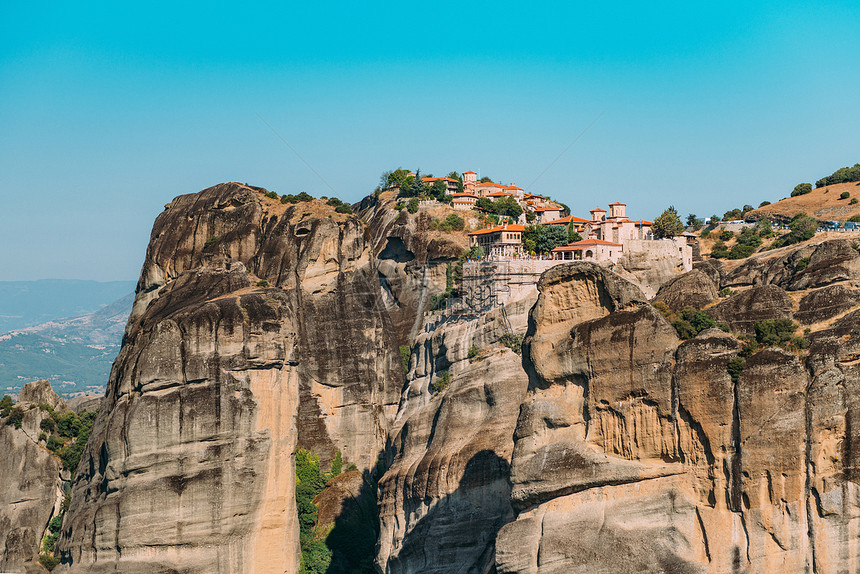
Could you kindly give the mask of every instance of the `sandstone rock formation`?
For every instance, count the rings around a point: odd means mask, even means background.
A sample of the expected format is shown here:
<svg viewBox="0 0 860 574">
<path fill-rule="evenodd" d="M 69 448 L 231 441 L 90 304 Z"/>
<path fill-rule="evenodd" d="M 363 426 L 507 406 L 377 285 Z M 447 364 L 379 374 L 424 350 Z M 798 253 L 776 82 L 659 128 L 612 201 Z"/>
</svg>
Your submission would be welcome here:
<svg viewBox="0 0 860 574">
<path fill-rule="evenodd" d="M 26 410 L 21 429 L 17 429 L 10 425 L 0 425 L 0 450 L 3 454 L 4 462 L 0 466 L 0 506 L 3 510 L 0 514 L 0 572 L 15 572 L 41 573 L 46 571 L 38 563 L 40 545 L 49 520 L 57 511 L 62 498 L 60 466 L 56 458 L 38 442 L 39 424 L 44 414 L 36 405 L 42 403 L 57 407 L 63 407 L 62 400 L 53 391 L 47 380 L 25 384 L 19 395 L 18 408 Z"/>
<path fill-rule="evenodd" d="M 411 368 L 390 443 L 390 468 L 380 482 L 380 538 L 377 565 L 384 572 L 394 574 L 421 572 L 487 572 L 494 564 L 495 536 L 501 526 L 513 518 L 508 477 L 517 414 L 528 384 L 517 349 L 503 345 L 513 333 L 523 335 L 535 294 L 473 319 L 452 321 L 420 335 L 414 347 Z M 434 395 L 430 385 L 445 373 L 452 377 L 448 387 Z"/>
<path fill-rule="evenodd" d="M 57 547 L 64 563 L 54 572 L 294 573 L 300 565 L 293 454 L 301 446 L 319 455 L 325 468 L 338 450 L 354 469 L 336 477 L 318 497 L 318 532 L 328 532 L 334 553 L 330 573 L 378 570 L 387 574 L 477 572 L 842 572 L 860 568 L 856 477 L 860 369 L 860 253 L 848 242 L 834 241 L 777 249 L 736 264 L 706 261 L 660 290 L 657 297 L 674 309 L 695 306 L 733 327 L 733 334 L 710 328 L 685 342 L 648 300 L 677 270 L 647 270 L 636 261 L 623 271 L 645 288 L 589 262 L 557 265 L 542 276 L 537 294 L 468 316 L 424 317 L 431 296 L 446 289 L 448 271 L 467 245 L 462 235 L 434 232 L 428 212 L 397 211 L 390 196 L 366 199 L 353 215 L 338 213 L 322 200 L 285 205 L 256 188 L 231 182 L 173 200 L 155 222 L 126 334 L 72 489 L 71 503 Z M 738 338 L 769 318 L 792 318 L 810 328 L 807 348 L 749 350 Z M 0 534 L 26 563 L 50 515 L 27 513 L 22 502 L 19 518 L 0 519 Z M 45 458 L 42 476 L 57 475 L 56 463 L 31 437 L 39 422 L 35 413 L 19 430 L 0 428 L 0 438 L 29 461 Z M 378 541 L 376 555 L 349 556 L 359 530 L 363 549 Z M 23 470 L 0 465 L 0 478 L 11 480 Z M 412 349 L 405 377 L 400 354 L 403 345 Z M 738 292 L 715 303 L 718 289 L 729 286 Z M 55 400 L 34 386 L 32 400 Z M 34 490 L 32 500 L 57 497 Z M 32 534 L 14 529 L 30 520 Z"/>
<path fill-rule="evenodd" d="M 701 309 L 713 301 L 718 295 L 717 285 L 707 273 L 697 269 L 680 276 L 663 285 L 653 300 L 665 302 L 672 311 L 680 311 L 686 307 L 691 307 L 695 309 Z"/>
<path fill-rule="evenodd" d="M 804 271 L 770 261 L 744 263 L 756 276 L 744 279 L 735 269 L 727 281 L 759 286 L 738 293 L 707 311 L 745 331 L 753 321 L 803 313 L 773 281 L 793 290 L 838 282 L 804 294 L 806 313 L 816 301 L 831 303 L 818 319 L 825 327 L 809 335 L 810 348 L 802 353 L 766 348 L 751 355 L 735 381 L 727 366 L 742 350 L 736 337 L 713 328 L 679 345 L 670 326 L 642 300 L 619 286 L 620 279 L 582 263 L 556 268 L 543 275 L 525 346 L 530 388 L 517 424 L 511 474 L 516 520 L 504 526 L 497 537 L 496 571 L 540 574 L 560 572 L 848 572 L 860 566 L 860 544 L 851 537 L 860 509 L 851 472 L 854 406 L 852 397 L 860 374 L 860 311 L 850 311 L 855 291 L 847 274 L 855 257 L 837 245 L 802 246 L 779 256 L 781 262 L 800 260 L 816 252 L 843 254 L 820 260 L 810 282 L 801 279 Z"/>
<path fill-rule="evenodd" d="M 364 224 L 354 216 L 340 214 L 320 200 L 290 205 L 265 197 L 261 190 L 233 183 L 176 198 L 156 220 L 122 349 L 114 365 L 106 397 L 75 478 L 71 507 L 58 544 L 67 572 L 296 572 L 299 564 L 292 456 L 298 444 L 314 451 L 327 463 L 338 449 L 361 469 L 370 469 L 384 447 L 402 381 L 396 341 L 379 290 L 378 274 Z"/>
</svg>

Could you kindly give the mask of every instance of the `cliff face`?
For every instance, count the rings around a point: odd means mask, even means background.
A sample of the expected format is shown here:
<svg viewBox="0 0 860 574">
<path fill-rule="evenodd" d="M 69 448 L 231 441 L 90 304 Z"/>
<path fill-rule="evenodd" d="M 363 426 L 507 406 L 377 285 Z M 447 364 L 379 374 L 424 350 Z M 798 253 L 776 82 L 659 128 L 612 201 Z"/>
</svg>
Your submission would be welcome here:
<svg viewBox="0 0 860 574">
<path fill-rule="evenodd" d="M 543 274 L 537 292 L 493 310 L 426 324 L 423 315 L 431 295 L 445 291 L 448 268 L 466 247 L 464 237 L 433 231 L 431 214 L 396 211 L 387 195 L 363 201 L 356 216 L 337 213 L 322 200 L 284 205 L 256 189 L 231 182 L 175 199 L 156 220 L 121 352 L 74 481 L 72 500 L 58 545 L 65 572 L 298 572 L 299 560 L 294 454 L 299 446 L 314 451 L 326 467 L 337 451 L 358 470 L 344 473 L 317 497 L 320 527 L 338 538 L 339 549 L 350 549 L 351 524 L 368 525 L 378 539 L 375 567 L 385 573 L 606 572 L 852 571 L 860 567 L 855 466 L 860 369 L 860 253 L 847 241 L 774 250 L 733 267 L 701 262 L 694 271 L 664 285 L 673 273 L 649 274 L 648 293 L 620 276 L 585 262 L 560 265 Z M 736 336 L 711 328 L 682 343 L 669 321 L 647 300 L 653 293 L 671 309 L 704 308 L 740 336 L 764 319 L 791 318 L 810 328 L 805 349 L 766 348 L 750 355 Z M 342 553 L 333 560 L 331 572 L 350 571 L 358 563 Z M 412 348 L 405 381 L 400 348 Z M 729 362 L 747 354 L 743 370 L 729 372 Z M 736 293 L 717 296 L 727 286 Z"/>
<path fill-rule="evenodd" d="M 629 283 L 587 263 L 554 268 L 543 275 L 524 350 L 530 386 L 517 423 L 511 469 L 512 501 L 519 515 L 497 535 L 497 572 L 772 572 L 852 572 L 860 563 L 860 546 L 850 533 L 857 527 L 858 503 L 853 468 L 857 386 L 860 382 L 860 313 L 852 303 L 859 286 L 853 270 L 860 260 L 860 252 L 837 241 L 752 259 L 725 275 L 721 285 L 756 285 L 715 304 L 704 301 L 713 290 L 705 270 L 691 272 L 690 277 L 665 288 L 657 298 L 678 307 L 695 301 L 742 333 L 751 331 L 756 320 L 809 316 L 811 301 L 824 301 L 805 350 L 762 349 L 749 356 L 735 381 L 727 365 L 743 351 L 740 340 L 714 328 L 680 344 L 672 327 Z M 787 262 L 809 257 L 817 264 L 793 269 Z M 690 284 L 692 297 L 682 299 L 680 289 Z"/>
<path fill-rule="evenodd" d="M 353 216 L 339 214 L 320 201 L 284 205 L 240 184 L 222 184 L 194 195 L 177 197 L 156 220 L 122 349 L 114 365 L 105 402 L 77 472 L 71 505 L 58 546 L 71 571 L 295 572 L 298 568 L 298 532 L 294 493 L 294 451 L 299 445 L 319 453 L 326 465 L 337 449 L 360 469 L 371 468 L 384 447 L 402 381 L 398 351 L 387 314 L 383 312 L 374 260 L 363 224 Z"/>
<path fill-rule="evenodd" d="M 52 516 L 58 511 L 63 496 L 59 462 L 39 441 L 40 422 L 49 415 L 37 407 L 40 402 L 58 410 L 66 409 L 64 403 L 53 391 L 47 381 L 37 381 L 24 386 L 19 394 L 19 401 L 16 407 L 25 411 L 20 429 L 10 425 L 0 425 L 0 450 L 4 460 L 0 467 L 0 510 L 0 571 L 13 572 L 42 573 L 46 571 L 37 564 L 42 537 Z"/>
</svg>

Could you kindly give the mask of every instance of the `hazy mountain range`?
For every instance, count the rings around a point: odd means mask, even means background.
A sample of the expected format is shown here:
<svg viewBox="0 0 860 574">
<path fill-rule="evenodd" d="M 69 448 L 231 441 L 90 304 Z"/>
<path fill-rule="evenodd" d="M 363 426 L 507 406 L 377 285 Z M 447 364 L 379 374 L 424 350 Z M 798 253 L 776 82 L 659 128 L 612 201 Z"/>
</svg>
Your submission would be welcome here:
<svg viewBox="0 0 860 574">
<path fill-rule="evenodd" d="M 66 280 L 46 280 L 30 282 L 0 282 L 0 394 L 15 394 L 27 382 L 39 379 L 48 379 L 57 392 L 66 396 L 83 393 L 103 393 L 114 358 L 119 350 L 124 329 L 133 300 L 134 282 L 105 282 Z"/>
</svg>

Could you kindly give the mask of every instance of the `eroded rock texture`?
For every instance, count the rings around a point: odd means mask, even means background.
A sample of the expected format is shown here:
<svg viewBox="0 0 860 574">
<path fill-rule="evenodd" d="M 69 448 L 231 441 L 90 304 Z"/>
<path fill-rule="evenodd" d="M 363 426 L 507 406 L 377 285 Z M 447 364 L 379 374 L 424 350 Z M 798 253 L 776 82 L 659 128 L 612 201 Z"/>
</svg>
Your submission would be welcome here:
<svg viewBox="0 0 860 574">
<path fill-rule="evenodd" d="M 509 469 L 517 414 L 528 384 L 517 350 L 501 344 L 504 334 L 525 333 L 528 310 L 534 301 L 536 294 L 473 319 L 450 322 L 419 336 L 413 353 L 408 383 L 404 391 L 390 444 L 391 466 L 380 482 L 380 537 L 377 564 L 384 573 L 408 573 L 487 572 L 494 564 L 496 532 L 514 517 L 510 499 Z M 448 387 L 434 395 L 429 387 L 447 372 L 452 379 Z"/>
<path fill-rule="evenodd" d="M 298 568 L 298 532 L 294 493 L 294 452 L 298 445 L 315 451 L 326 465 L 337 450 L 362 471 L 371 468 L 384 447 L 402 381 L 397 347 L 388 315 L 382 311 L 377 272 L 363 223 L 318 201 L 290 205 L 266 198 L 259 190 L 236 184 L 223 184 L 196 194 L 176 198 L 156 220 L 122 349 L 112 371 L 107 395 L 76 476 L 71 505 L 58 546 L 67 569 L 73 572 L 295 572 Z"/>
<path fill-rule="evenodd" d="M 59 461 L 39 441 L 39 423 L 49 415 L 36 406 L 41 403 L 61 411 L 65 410 L 65 404 L 52 389 L 48 381 L 38 381 L 25 384 L 20 393 L 17 408 L 25 411 L 20 430 L 11 425 L 0 425 L 0 449 L 4 462 L 0 466 L 0 546 L 0 572 L 15 572 L 41 573 L 46 571 L 37 563 L 42 537 L 52 516 L 58 511 L 62 498 L 60 467 Z"/>
<path fill-rule="evenodd" d="M 851 270 L 856 258 L 843 244 L 803 246 L 774 260 L 745 262 L 757 275 L 742 279 L 737 269 L 726 274 L 731 284 L 755 285 L 706 310 L 741 332 L 750 332 L 756 321 L 797 315 L 817 324 L 806 352 L 767 348 L 750 356 L 735 382 L 726 367 L 741 351 L 741 341 L 714 328 L 680 344 L 671 326 L 621 279 L 584 262 L 555 268 L 543 275 L 524 350 L 530 385 L 517 424 L 511 470 L 512 498 L 518 519 L 504 526 L 497 537 L 496 571 L 540 574 L 570 572 L 845 572 L 858 569 L 857 518 L 860 514 L 856 479 L 852 476 L 856 384 L 860 383 L 860 325 Z M 815 252 L 833 255 L 832 259 L 819 258 L 813 270 L 787 268 L 790 262 L 808 257 L 811 267 Z M 780 286 L 800 292 L 793 300 Z M 681 294 L 668 287 L 664 300 Z M 688 279 L 694 285 L 702 284 L 702 276 Z"/>
</svg>

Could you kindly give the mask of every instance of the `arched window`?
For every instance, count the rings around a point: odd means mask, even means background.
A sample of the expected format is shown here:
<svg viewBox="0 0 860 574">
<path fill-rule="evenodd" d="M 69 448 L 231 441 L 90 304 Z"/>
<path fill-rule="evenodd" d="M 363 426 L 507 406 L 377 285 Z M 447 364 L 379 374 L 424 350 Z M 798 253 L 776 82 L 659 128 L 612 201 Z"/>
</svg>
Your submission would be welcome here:
<svg viewBox="0 0 860 574">
<path fill-rule="evenodd" d="M 587 250 L 585 254 L 586 259 L 587 258 L 591 258 L 593 257 L 593 253 L 591 250 Z"/>
</svg>

